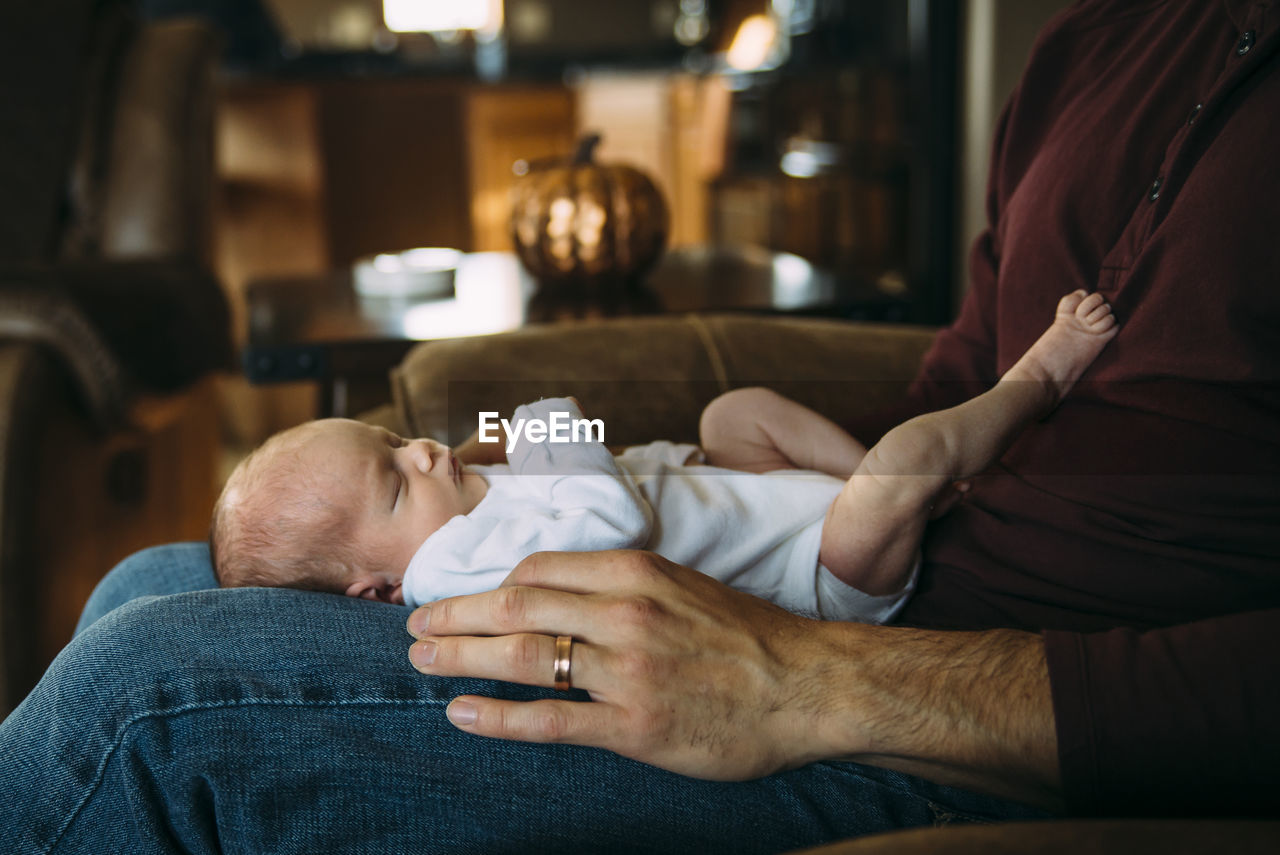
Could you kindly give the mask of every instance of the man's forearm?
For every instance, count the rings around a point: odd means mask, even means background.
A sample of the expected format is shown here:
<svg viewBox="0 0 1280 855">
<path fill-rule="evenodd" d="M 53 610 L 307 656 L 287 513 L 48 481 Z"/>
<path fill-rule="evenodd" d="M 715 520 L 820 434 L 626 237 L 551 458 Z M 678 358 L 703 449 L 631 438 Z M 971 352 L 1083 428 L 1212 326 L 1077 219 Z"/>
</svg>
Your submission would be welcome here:
<svg viewBox="0 0 1280 855">
<path fill-rule="evenodd" d="M 944 783 L 982 791 L 1056 810 L 1063 809 L 1052 699 L 1042 641 L 1038 635 L 1011 630 L 980 632 L 948 632 L 824 623 L 825 643 L 836 647 L 844 690 L 839 691 L 826 722 L 836 730 L 826 735 L 833 740 L 845 739 L 846 759 L 887 767 Z"/>
<path fill-rule="evenodd" d="M 1053 708 L 1040 636 L 1019 632 L 953 633 L 820 621 L 801 617 L 647 551 L 620 551 L 543 553 L 524 559 L 497 590 L 438 602 L 414 612 L 408 627 L 417 639 L 410 657 L 423 674 L 480 676 L 545 686 L 553 671 L 553 635 L 570 634 L 590 642 L 574 666 L 574 686 L 592 693 L 591 705 L 565 699 L 525 702 L 470 696 L 455 700 L 450 720 L 466 731 L 498 738 L 594 745 L 677 773 L 712 780 L 748 780 L 819 761 L 851 760 L 893 767 L 935 780 L 1054 809 L 1061 803 Z M 500 637 L 537 634 L 541 645 L 534 657 Z"/>
</svg>

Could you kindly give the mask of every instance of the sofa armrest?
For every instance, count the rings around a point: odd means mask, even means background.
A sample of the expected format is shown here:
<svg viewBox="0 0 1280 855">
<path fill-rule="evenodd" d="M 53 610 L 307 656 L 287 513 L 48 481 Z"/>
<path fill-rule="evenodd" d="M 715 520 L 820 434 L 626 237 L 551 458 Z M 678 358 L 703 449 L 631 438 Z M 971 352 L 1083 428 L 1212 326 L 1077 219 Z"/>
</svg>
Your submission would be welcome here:
<svg viewBox="0 0 1280 855">
<path fill-rule="evenodd" d="M 45 473 L 40 472 L 38 456 L 33 450 L 57 409 L 56 401 L 64 392 L 56 361 L 48 350 L 37 343 L 0 340 L 0 717 L 12 710 L 41 675 L 44 663 L 31 654 L 38 636 L 37 582 L 40 569 L 35 560 L 35 536 L 32 520 L 39 480 Z"/>
<path fill-rule="evenodd" d="M 31 347 L 40 347 L 60 358 L 74 380 L 92 424 L 104 433 L 123 423 L 127 406 L 128 383 L 114 354 L 76 305 L 62 294 L 49 289 L 5 284 L 0 289 L 0 344 L 6 357 L 4 400 L 29 394 L 30 382 L 21 382 L 31 374 L 30 366 L 36 364 Z M 11 415 L 39 419 L 33 412 L 19 411 L 16 405 Z"/>
<path fill-rule="evenodd" d="M 113 430 L 124 421 L 130 401 L 139 392 L 172 393 L 188 387 L 209 372 L 233 368 L 229 315 L 225 298 L 217 280 L 200 266 L 187 261 L 164 259 L 128 262 L 86 262 L 46 267 L 0 270 L 0 339 L 37 342 L 61 358 L 80 392 L 92 422 L 103 431 Z"/>
<path fill-rule="evenodd" d="M 841 422 L 890 405 L 904 392 L 935 332 L 925 328 L 824 320 L 731 315 L 691 316 L 621 319 L 533 327 L 494 336 L 426 342 L 413 349 L 392 373 L 392 388 L 399 419 L 411 435 L 431 436 L 456 445 L 476 428 L 478 411 L 489 410 L 509 415 L 515 406 L 540 397 L 576 395 L 588 417 L 604 419 L 608 444 L 625 445 L 661 438 L 696 442 L 700 411 L 714 396 L 733 388 L 760 384 L 771 387 Z"/>
</svg>

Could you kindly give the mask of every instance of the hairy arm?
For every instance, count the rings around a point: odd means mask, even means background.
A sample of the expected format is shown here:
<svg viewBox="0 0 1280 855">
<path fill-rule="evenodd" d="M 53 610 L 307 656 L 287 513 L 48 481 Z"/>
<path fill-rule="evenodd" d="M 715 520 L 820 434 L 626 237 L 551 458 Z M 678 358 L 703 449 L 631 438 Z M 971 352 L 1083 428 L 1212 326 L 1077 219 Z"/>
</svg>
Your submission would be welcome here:
<svg viewBox="0 0 1280 855">
<path fill-rule="evenodd" d="M 1061 812 L 1063 806 L 1052 701 L 1042 639 L 1036 634 L 1007 630 L 979 632 L 950 632 L 828 623 L 837 659 L 847 664 L 852 690 L 836 694 L 832 719 L 839 731 L 858 734 L 858 743 L 846 759 L 894 769 L 955 786 L 987 792 Z"/>
<path fill-rule="evenodd" d="M 812 621 L 730 588 L 704 575 L 645 552 L 600 553 L 541 553 L 523 561 L 499 590 L 438 602 L 411 615 L 408 630 L 419 639 L 410 649 L 410 658 L 423 673 L 486 677 L 548 687 L 552 682 L 555 635 L 573 635 L 573 685 L 588 691 L 595 703 L 548 700 L 521 703 L 469 695 L 453 700 L 449 719 L 468 732 L 499 738 L 594 745 L 685 775 L 718 780 L 747 780 L 820 760 L 848 760 L 870 763 L 1055 809 L 1061 806 L 1054 717 L 1040 636 L 1017 632 L 954 633 Z"/>
</svg>

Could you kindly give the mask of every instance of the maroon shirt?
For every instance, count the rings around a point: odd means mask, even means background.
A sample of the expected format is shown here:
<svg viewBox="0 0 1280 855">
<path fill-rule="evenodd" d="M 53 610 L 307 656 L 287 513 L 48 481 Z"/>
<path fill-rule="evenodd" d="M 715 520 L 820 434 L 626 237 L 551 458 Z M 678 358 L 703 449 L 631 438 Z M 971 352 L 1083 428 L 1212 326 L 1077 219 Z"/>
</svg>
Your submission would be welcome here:
<svg viewBox="0 0 1280 855">
<path fill-rule="evenodd" d="M 1101 292 L 1113 305 L 1121 329 L 1060 408 L 1021 437 L 994 470 L 978 479 L 965 502 L 929 529 L 921 586 L 900 621 L 923 626 L 965 628 L 1005 626 L 1043 631 L 1052 685 L 1063 779 L 1069 807 L 1075 813 L 1166 814 L 1280 814 L 1280 362 L 1280 3 L 1263 0 L 1084 0 L 1059 15 L 1043 32 L 997 129 L 988 192 L 989 227 L 972 248 L 970 290 L 956 323 L 939 335 L 903 407 L 852 430 L 868 440 L 911 413 L 952 405 L 996 381 L 1049 324 L 1058 298 L 1077 288 Z"/>
</svg>

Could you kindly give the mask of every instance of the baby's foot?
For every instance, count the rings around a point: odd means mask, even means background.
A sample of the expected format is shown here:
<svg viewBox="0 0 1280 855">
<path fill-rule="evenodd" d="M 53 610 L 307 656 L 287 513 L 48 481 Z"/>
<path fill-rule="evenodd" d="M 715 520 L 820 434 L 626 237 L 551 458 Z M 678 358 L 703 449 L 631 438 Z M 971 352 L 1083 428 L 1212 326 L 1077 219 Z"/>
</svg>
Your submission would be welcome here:
<svg viewBox="0 0 1280 855">
<path fill-rule="evenodd" d="M 1054 322 L 1005 375 L 1001 380 L 1030 380 L 1044 383 L 1053 396 L 1052 405 L 1059 403 L 1119 329 L 1108 304 L 1100 294 L 1077 290 L 1061 299 L 1057 308 Z"/>
</svg>

